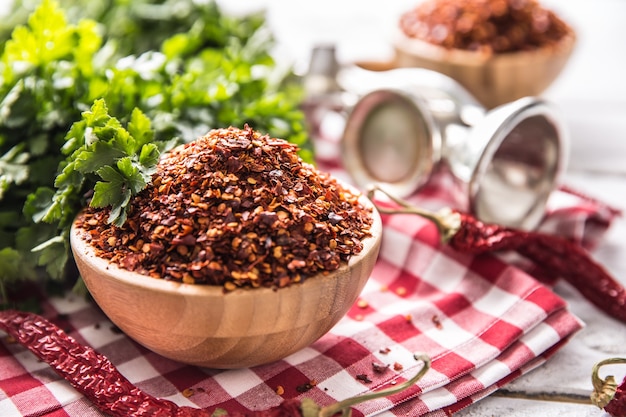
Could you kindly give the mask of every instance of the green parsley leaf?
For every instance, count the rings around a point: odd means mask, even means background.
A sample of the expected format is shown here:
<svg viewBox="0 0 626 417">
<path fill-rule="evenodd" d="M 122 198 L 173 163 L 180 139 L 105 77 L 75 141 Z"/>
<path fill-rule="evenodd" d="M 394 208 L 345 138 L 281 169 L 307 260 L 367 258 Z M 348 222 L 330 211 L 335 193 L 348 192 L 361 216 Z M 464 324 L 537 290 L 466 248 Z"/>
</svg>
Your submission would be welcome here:
<svg viewBox="0 0 626 417">
<path fill-rule="evenodd" d="M 94 196 L 91 200 L 90 205 L 94 207 L 121 206 L 130 196 L 130 191 L 128 188 L 124 188 L 125 178 L 118 170 L 110 166 L 105 166 L 98 170 L 98 174 L 103 180 L 96 183 L 94 187 Z"/>
<path fill-rule="evenodd" d="M 108 222 L 118 224 L 121 218 L 125 219 L 130 198 L 145 188 L 158 162 L 160 153 L 156 144 L 146 142 L 154 136 L 150 121 L 139 109 L 133 110 L 128 131 L 124 128 L 119 120 L 109 115 L 106 103 L 101 99 L 95 101 L 90 110 L 83 112 L 82 119 L 71 126 L 69 135 L 83 135 L 84 137 L 65 137 L 72 141 L 74 150 L 67 158 L 67 163 L 62 171 L 57 177 L 55 183 L 57 190 L 52 199 L 53 203 L 41 218 L 45 221 L 53 221 L 67 216 L 68 211 L 75 216 L 77 211 L 74 206 L 66 204 L 68 193 L 73 195 L 93 190 L 93 195 L 90 204 L 95 207 L 111 207 L 112 211 Z M 82 147 L 75 146 L 82 142 Z"/>
<path fill-rule="evenodd" d="M 149 143 L 154 139 L 154 132 L 151 128 L 151 120 L 143 113 L 139 109 L 135 108 L 132 112 L 128 126 L 128 132 L 135 140 L 136 146 L 133 150 L 135 153 L 140 151 L 142 146 Z"/>
</svg>

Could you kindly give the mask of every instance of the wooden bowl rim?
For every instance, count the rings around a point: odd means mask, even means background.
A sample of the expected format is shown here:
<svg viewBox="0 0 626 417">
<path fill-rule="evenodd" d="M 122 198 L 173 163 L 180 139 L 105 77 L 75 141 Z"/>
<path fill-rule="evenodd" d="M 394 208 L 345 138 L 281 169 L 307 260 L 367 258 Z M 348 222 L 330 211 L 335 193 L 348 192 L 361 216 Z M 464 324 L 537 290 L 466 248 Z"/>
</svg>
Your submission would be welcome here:
<svg viewBox="0 0 626 417">
<path fill-rule="evenodd" d="M 556 43 L 532 50 L 511 52 L 495 54 L 491 54 L 478 51 L 470 51 L 462 49 L 446 48 L 420 39 L 407 36 L 400 28 L 397 28 L 393 43 L 396 49 L 406 54 L 431 60 L 445 62 L 461 66 L 482 66 L 486 64 L 496 63 L 524 62 L 530 59 L 540 57 L 545 59 L 560 56 L 567 56 L 573 49 L 577 40 L 576 32 L 569 26 L 567 34 Z"/>
</svg>

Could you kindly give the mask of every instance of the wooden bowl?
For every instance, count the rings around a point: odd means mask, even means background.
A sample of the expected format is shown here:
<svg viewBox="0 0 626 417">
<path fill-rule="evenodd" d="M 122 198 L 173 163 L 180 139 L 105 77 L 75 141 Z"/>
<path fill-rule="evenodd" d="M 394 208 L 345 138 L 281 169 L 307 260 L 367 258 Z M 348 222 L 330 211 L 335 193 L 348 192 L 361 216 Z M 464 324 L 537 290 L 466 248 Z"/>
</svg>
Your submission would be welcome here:
<svg viewBox="0 0 626 417">
<path fill-rule="evenodd" d="M 531 51 L 527 51 L 497 54 L 489 54 L 457 49 L 449 49 L 407 36 L 399 30 L 394 42 L 395 58 L 393 63 L 395 67 L 421 67 L 442 73 L 456 80 L 475 96 L 478 101 L 488 109 L 528 96 L 538 96 L 555 80 L 567 63 L 576 43 L 575 31 L 571 30 L 558 44 Z"/>
<path fill-rule="evenodd" d="M 236 368 L 249 367 L 279 360 L 311 344 L 331 329 L 344 315 L 355 302 L 369 277 L 377 258 L 381 242 L 382 224 L 378 213 L 366 197 L 361 195 L 362 204 L 373 208 L 372 236 L 364 239 L 362 252 L 352 257 L 348 263 L 325 275 L 321 274 L 308 278 L 302 283 L 279 289 L 263 288 L 239 289 L 225 293 L 221 286 L 183 284 L 154 278 L 125 270 L 106 260 L 95 255 L 93 247 L 83 239 L 84 230 L 72 227 L 70 239 L 75 260 L 81 275 L 95 301 L 114 324 L 134 340 L 162 356 L 185 363 L 214 368 Z"/>
</svg>

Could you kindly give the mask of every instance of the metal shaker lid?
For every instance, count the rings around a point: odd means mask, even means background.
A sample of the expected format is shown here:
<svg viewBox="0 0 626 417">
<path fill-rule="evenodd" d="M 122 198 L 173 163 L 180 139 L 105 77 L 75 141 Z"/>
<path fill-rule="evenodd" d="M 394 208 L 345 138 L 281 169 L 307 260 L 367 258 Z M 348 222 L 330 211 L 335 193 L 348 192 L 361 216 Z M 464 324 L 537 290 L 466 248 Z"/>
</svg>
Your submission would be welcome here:
<svg viewBox="0 0 626 417">
<path fill-rule="evenodd" d="M 398 91 L 382 89 L 371 92 L 363 96 L 353 108 L 347 119 L 341 144 L 343 165 L 358 186 L 364 188 L 372 184 L 380 184 L 389 192 L 399 197 L 405 197 L 413 193 L 426 182 L 440 158 L 441 142 L 440 132 L 418 97 L 413 97 Z"/>
<path fill-rule="evenodd" d="M 527 97 L 502 106 L 488 113 L 484 120 L 472 129 L 467 140 L 467 145 L 463 151 L 464 167 L 459 169 L 460 163 L 454 160 L 454 155 L 448 155 L 448 161 L 457 177 L 464 178 L 468 185 L 469 209 L 481 220 L 523 229 L 535 229 L 545 214 L 548 198 L 557 185 L 561 174 L 565 170 L 568 140 L 564 122 L 554 108 L 544 101 L 533 97 Z"/>
</svg>

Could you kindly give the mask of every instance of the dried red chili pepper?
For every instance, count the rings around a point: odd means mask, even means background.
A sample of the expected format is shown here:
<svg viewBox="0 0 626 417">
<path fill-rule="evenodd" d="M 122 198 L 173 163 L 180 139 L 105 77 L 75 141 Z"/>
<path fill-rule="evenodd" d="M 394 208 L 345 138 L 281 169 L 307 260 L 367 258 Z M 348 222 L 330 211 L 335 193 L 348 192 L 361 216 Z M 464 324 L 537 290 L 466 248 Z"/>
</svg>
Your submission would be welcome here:
<svg viewBox="0 0 626 417">
<path fill-rule="evenodd" d="M 626 322 L 626 289 L 607 272 L 602 266 L 595 262 L 581 246 L 563 237 L 536 232 L 519 230 L 481 222 L 469 214 L 453 210 L 447 210 L 437 213 L 424 211 L 386 193 L 378 187 L 373 187 L 369 193 L 371 199 L 375 191 L 381 191 L 401 206 L 401 209 L 390 209 L 378 206 L 379 211 L 383 213 L 413 213 L 432 220 L 439 228 L 443 241 L 459 252 L 477 254 L 499 251 L 515 251 L 528 258 L 552 273 L 563 278 L 575 287 L 583 296 L 612 317 Z"/>
<path fill-rule="evenodd" d="M 51 322 L 35 314 L 8 310 L 0 312 L 0 328 L 50 366 L 102 411 L 114 416 L 135 416 L 148 415 L 158 417 L 178 416 L 183 417 L 200 417 L 211 416 L 208 412 L 187 407 L 179 407 L 171 401 L 158 399 L 139 390 L 120 373 L 107 358 L 88 347 L 81 345 Z"/>
<path fill-rule="evenodd" d="M 593 260 L 581 246 L 568 239 L 558 236 L 535 232 L 529 232 L 502 227 L 495 225 L 487 225 L 479 221 L 470 215 L 463 213 L 459 213 L 461 217 L 461 225 L 459 230 L 449 242 L 454 249 L 464 252 L 476 254 L 500 250 L 514 250 L 550 271 L 562 277 L 571 284 L 586 298 L 599 308 L 615 318 L 626 322 L 626 290 L 620 283 L 610 276 L 607 270 Z"/>
<path fill-rule="evenodd" d="M 51 322 L 40 316 L 32 313 L 7 310 L 0 312 L 0 328 L 50 366 L 63 378 L 93 403 L 101 411 L 115 417 L 136 417 L 140 416 L 161 417 L 331 417 L 340 412 L 347 416 L 352 406 L 373 399 L 396 394 L 416 383 L 430 369 L 430 358 L 425 355 L 414 355 L 416 360 L 420 360 L 425 364 L 415 376 L 403 383 L 390 388 L 350 398 L 325 407 L 318 406 L 313 400 L 306 398 L 302 400 L 287 399 L 277 406 L 267 410 L 244 412 L 231 412 L 221 409 L 211 411 L 178 405 L 168 400 L 156 398 L 142 391 L 125 378 L 105 356 L 86 346 L 79 343 Z"/>
<path fill-rule="evenodd" d="M 592 382 L 594 390 L 591 396 L 592 403 L 600 408 L 602 408 L 613 417 L 622 417 L 626 416 L 626 376 L 623 380 L 622 383 L 618 386 L 613 375 L 609 375 L 604 379 L 599 378 L 599 371 L 602 366 L 612 364 L 626 364 L 626 358 L 612 358 L 601 361 L 594 365 L 592 372 Z"/>
</svg>

